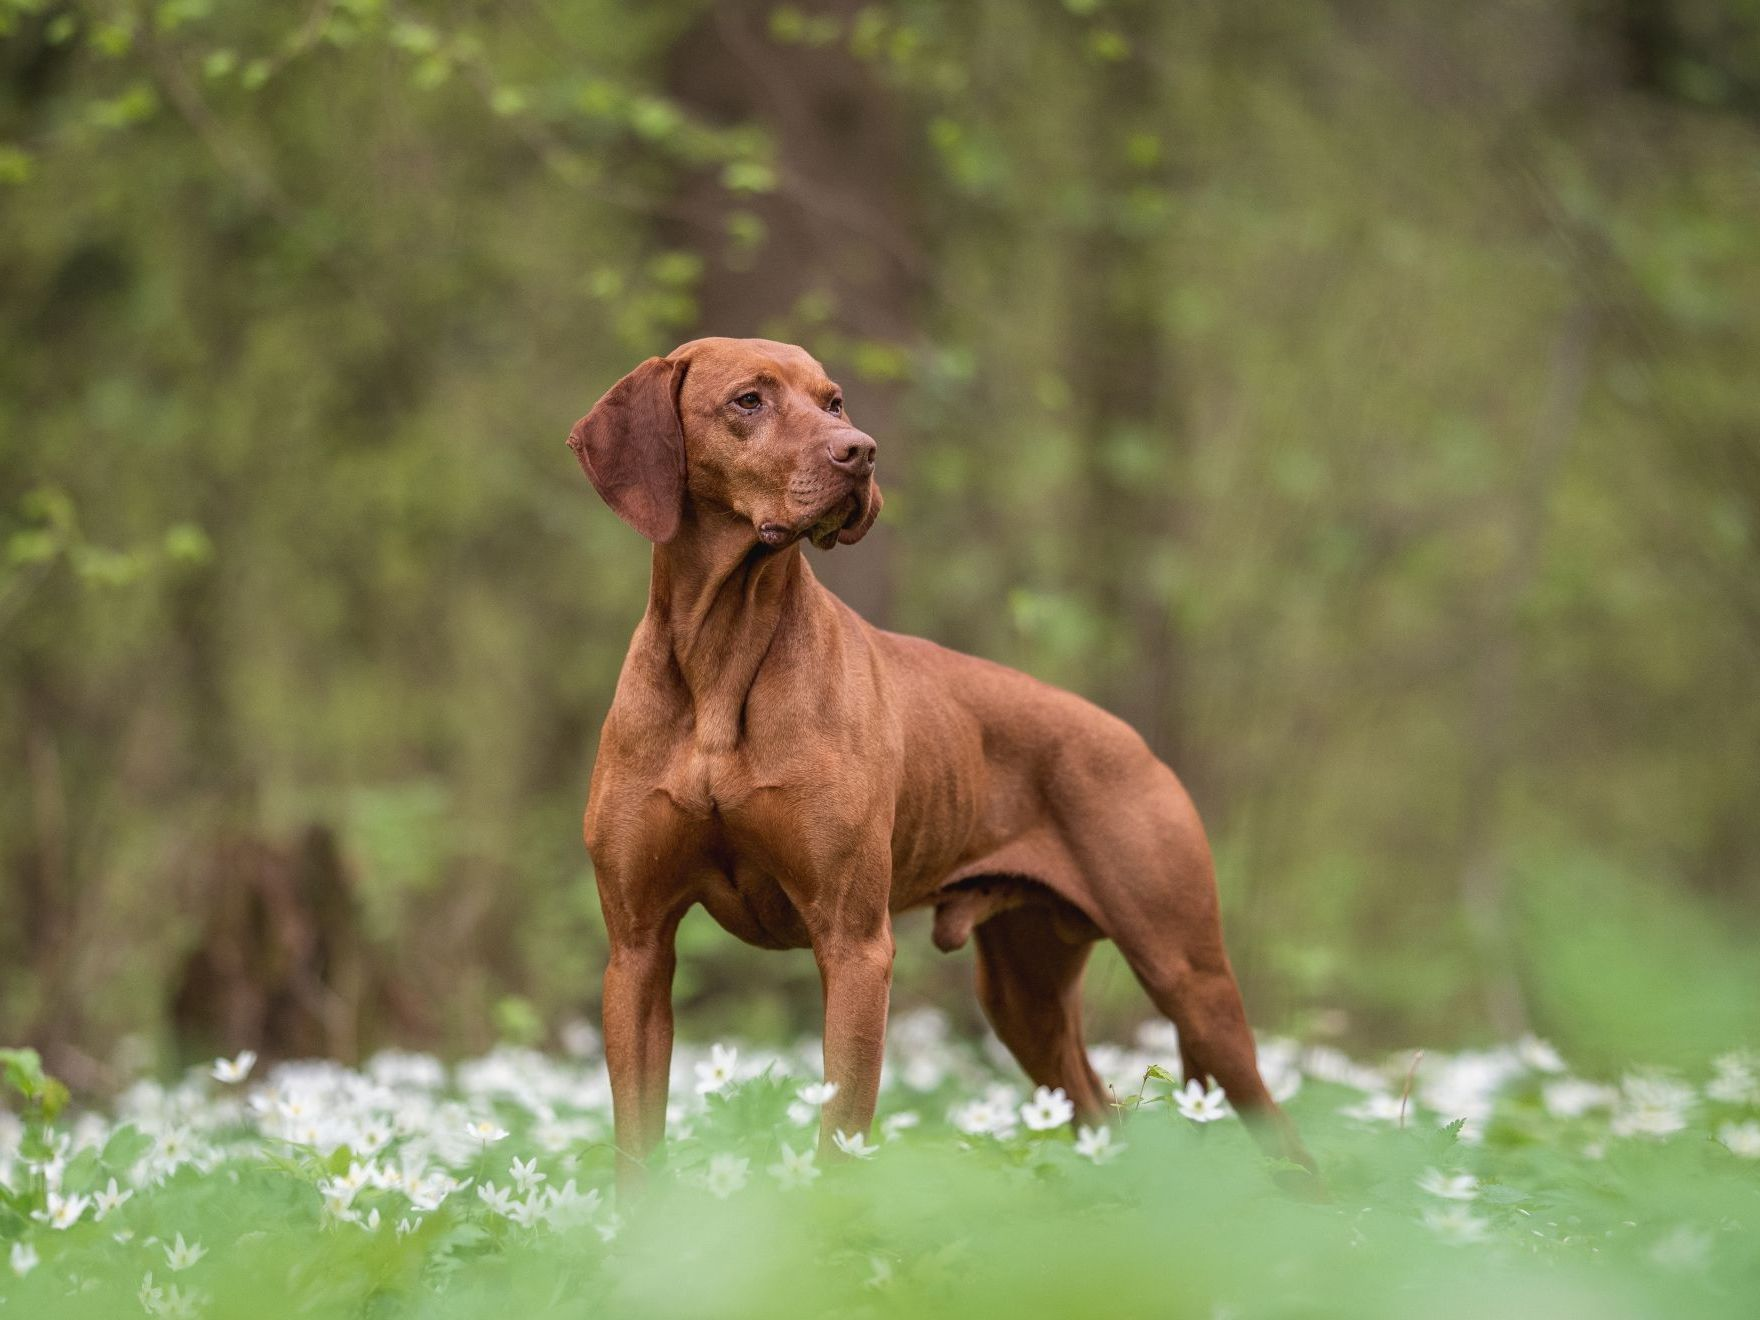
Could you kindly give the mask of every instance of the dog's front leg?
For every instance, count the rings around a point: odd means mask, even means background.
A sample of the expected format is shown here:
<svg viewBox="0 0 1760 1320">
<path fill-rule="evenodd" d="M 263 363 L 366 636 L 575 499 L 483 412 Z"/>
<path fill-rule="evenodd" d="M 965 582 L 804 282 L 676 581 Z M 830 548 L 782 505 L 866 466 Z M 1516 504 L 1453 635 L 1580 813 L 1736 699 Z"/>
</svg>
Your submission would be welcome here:
<svg viewBox="0 0 1760 1320">
<path fill-rule="evenodd" d="M 646 1175 L 645 1161 L 664 1136 L 673 1034 L 672 983 L 675 966 L 674 928 L 670 927 L 638 937 L 614 938 L 604 977 L 603 1014 L 604 1049 L 612 1088 L 617 1161 L 617 1181 L 620 1195 L 638 1190 Z"/>
<path fill-rule="evenodd" d="M 866 1134 L 873 1120 L 882 1068 L 894 947 L 889 919 L 882 906 L 878 922 L 861 931 L 844 935 L 832 934 L 814 944 L 822 979 L 825 999 L 824 1060 L 826 1078 L 838 1088 L 822 1112 L 821 1153 L 828 1156 L 835 1151 L 834 1133 L 841 1132 L 851 1137 Z"/>
</svg>

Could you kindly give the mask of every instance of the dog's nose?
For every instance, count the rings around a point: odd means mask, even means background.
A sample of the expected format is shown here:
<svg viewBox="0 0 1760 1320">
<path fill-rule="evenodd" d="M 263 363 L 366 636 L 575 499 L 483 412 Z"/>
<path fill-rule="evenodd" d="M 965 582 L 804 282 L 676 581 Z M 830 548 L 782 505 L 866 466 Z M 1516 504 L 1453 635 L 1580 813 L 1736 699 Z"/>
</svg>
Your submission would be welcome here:
<svg viewBox="0 0 1760 1320">
<path fill-rule="evenodd" d="M 828 452 L 831 462 L 840 469 L 858 476 L 866 475 L 874 469 L 877 446 L 871 438 L 860 432 L 851 432 L 833 439 L 828 446 Z"/>
</svg>

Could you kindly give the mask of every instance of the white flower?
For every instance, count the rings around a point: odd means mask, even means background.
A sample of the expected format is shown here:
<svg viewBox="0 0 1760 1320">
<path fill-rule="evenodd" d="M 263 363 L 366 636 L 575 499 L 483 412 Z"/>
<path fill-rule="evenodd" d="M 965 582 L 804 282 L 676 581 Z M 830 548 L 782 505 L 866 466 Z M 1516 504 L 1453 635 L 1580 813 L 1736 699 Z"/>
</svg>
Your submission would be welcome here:
<svg viewBox="0 0 1760 1320">
<path fill-rule="evenodd" d="M 528 1193 L 546 1180 L 546 1174 L 537 1171 L 535 1155 L 531 1160 L 522 1163 L 517 1156 L 513 1158 L 510 1172 L 512 1180 L 520 1192 Z"/>
<path fill-rule="evenodd" d="M 1692 1089 L 1673 1079 L 1654 1074 L 1634 1074 L 1623 1078 L 1621 1101 L 1610 1122 L 1610 1130 L 1617 1136 L 1640 1136 L 1663 1137 L 1685 1128 L 1694 1097 Z"/>
<path fill-rule="evenodd" d="M 1227 1117 L 1229 1112 L 1224 1094 L 1220 1089 L 1213 1086 L 1207 1088 L 1200 1079 L 1194 1077 L 1187 1082 L 1182 1090 L 1175 1092 L 1173 1096 L 1174 1103 L 1179 1113 L 1193 1122 L 1206 1123 Z"/>
<path fill-rule="evenodd" d="M 333 1180 L 317 1187 L 322 1199 L 324 1212 L 330 1217 L 339 1221 L 348 1221 L 356 1217 L 351 1208 L 354 1195 L 353 1191 Z"/>
<path fill-rule="evenodd" d="M 987 1135 L 1004 1140 L 1013 1135 L 1016 1120 L 1014 1107 L 989 1097 L 968 1102 L 955 1110 L 952 1119 L 956 1127 L 969 1135 Z"/>
<path fill-rule="evenodd" d="M 1542 1102 L 1548 1113 L 1557 1118 L 1581 1118 L 1592 1109 L 1609 1107 L 1617 1101 L 1618 1093 L 1614 1088 L 1572 1077 L 1566 1077 L 1547 1083 L 1542 1089 Z"/>
<path fill-rule="evenodd" d="M 713 1195 L 721 1199 L 725 1199 L 746 1185 L 749 1164 L 745 1158 L 722 1154 L 712 1157 L 705 1179 L 705 1187 Z"/>
<path fill-rule="evenodd" d="M 33 1270 L 40 1262 L 39 1254 L 33 1246 L 21 1241 L 12 1243 L 10 1251 L 10 1266 L 15 1276 L 22 1278 Z"/>
<path fill-rule="evenodd" d="M 601 1198 L 598 1189 L 590 1189 L 585 1195 L 579 1192 L 575 1180 L 571 1178 L 560 1187 L 551 1186 L 547 1192 L 548 1203 L 546 1214 L 549 1223 L 555 1227 L 571 1227 L 587 1221 L 599 1207 Z"/>
<path fill-rule="evenodd" d="M 1718 1141 L 1735 1155 L 1745 1159 L 1760 1159 L 1760 1121 L 1750 1121 L 1740 1123 L 1727 1123 L 1721 1126 L 1718 1133 Z"/>
<path fill-rule="evenodd" d="M 821 1172 L 816 1164 L 814 1151 L 809 1146 L 797 1153 L 786 1143 L 781 1143 L 778 1162 L 769 1166 L 767 1171 L 783 1188 L 794 1188 L 806 1186 L 819 1177 Z"/>
<path fill-rule="evenodd" d="M 897 1111 L 885 1117 L 880 1124 L 883 1139 L 892 1140 L 901 1132 L 917 1127 L 920 1123 L 920 1115 L 913 1111 Z"/>
<path fill-rule="evenodd" d="M 1455 1201 L 1470 1201 L 1476 1199 L 1478 1192 L 1478 1180 L 1474 1175 L 1466 1173 L 1445 1174 L 1431 1167 L 1425 1170 L 1416 1181 L 1421 1190 L 1443 1199 Z"/>
<path fill-rule="evenodd" d="M 164 1247 L 168 1266 L 173 1272 L 179 1272 L 194 1265 L 206 1254 L 205 1249 L 199 1242 L 187 1244 L 180 1231 L 176 1236 L 174 1244 Z"/>
<path fill-rule="evenodd" d="M 532 1228 L 544 1219 L 548 1212 L 548 1199 L 541 1193 L 534 1193 L 521 1202 L 512 1205 L 508 1213 L 508 1218 L 521 1227 Z"/>
<path fill-rule="evenodd" d="M 841 1130 L 833 1132 L 833 1142 L 841 1152 L 858 1159 L 867 1159 L 878 1153 L 878 1146 L 870 1145 L 864 1133 L 860 1132 L 848 1134 Z"/>
<path fill-rule="evenodd" d="M 822 1081 L 805 1085 L 798 1089 L 797 1096 L 800 1102 L 807 1105 L 822 1108 L 837 1094 L 838 1086 L 836 1082 Z"/>
<path fill-rule="evenodd" d="M 817 1119 L 819 1112 L 815 1107 L 799 1100 L 789 1102 L 787 1109 L 787 1117 L 792 1124 L 798 1127 L 806 1127 Z"/>
<path fill-rule="evenodd" d="M 100 1222 L 110 1213 L 119 1208 L 133 1196 L 132 1190 L 119 1190 L 116 1180 L 111 1177 L 106 1188 L 93 1194 L 94 1222 Z"/>
<path fill-rule="evenodd" d="M 696 1090 L 700 1096 L 721 1092 L 734 1080 L 738 1057 L 738 1052 L 736 1048 L 717 1043 L 711 1046 L 711 1055 L 709 1061 L 696 1063 L 695 1070 L 698 1078 Z"/>
<path fill-rule="evenodd" d="M 1760 1065 L 1752 1055 L 1735 1051 L 1713 1060 L 1714 1076 L 1704 1089 L 1708 1097 L 1719 1102 L 1738 1105 L 1760 1105 Z"/>
<path fill-rule="evenodd" d="M 1521 1062 L 1534 1071 L 1549 1073 L 1561 1073 L 1566 1065 L 1558 1052 L 1549 1042 L 1528 1034 L 1516 1043 L 1516 1053 Z"/>
<path fill-rule="evenodd" d="M 189 1320 L 197 1314 L 202 1300 L 202 1295 L 192 1290 L 187 1292 L 174 1285 L 167 1286 L 154 1314 L 172 1320 Z"/>
<path fill-rule="evenodd" d="M 1414 1110 L 1416 1106 L 1403 1101 L 1401 1097 L 1385 1092 L 1373 1092 L 1365 1096 L 1361 1101 L 1340 1110 L 1341 1115 L 1363 1122 L 1399 1122 L 1408 1110 Z"/>
<path fill-rule="evenodd" d="M 163 1305 L 164 1290 L 154 1285 L 152 1273 L 147 1272 L 137 1292 L 137 1299 L 142 1308 L 150 1315 L 160 1315 Z"/>
<path fill-rule="evenodd" d="M 1446 1241 L 1457 1244 L 1474 1243 L 1485 1239 L 1489 1225 L 1487 1221 L 1471 1212 L 1463 1204 L 1424 1211 L 1422 1221 L 1428 1228 Z"/>
<path fill-rule="evenodd" d="M 65 1231 L 79 1221 L 89 1203 L 89 1198 L 85 1196 L 65 1196 L 53 1190 L 47 1193 L 45 1209 L 31 1211 L 31 1217 L 57 1231 Z"/>
<path fill-rule="evenodd" d="M 242 1083 L 248 1077 L 254 1066 L 258 1056 L 254 1051 L 246 1049 L 231 1060 L 220 1058 L 214 1061 L 211 1068 L 211 1075 L 218 1081 L 228 1084 Z"/>
<path fill-rule="evenodd" d="M 1032 1131 L 1047 1131 L 1067 1124 L 1074 1116 L 1074 1108 L 1062 1088 L 1052 1089 L 1040 1085 L 1035 1091 L 1031 1100 L 1020 1107 L 1020 1118 Z"/>
<path fill-rule="evenodd" d="M 506 1217 L 512 1215 L 513 1209 L 511 1198 L 513 1189 L 502 1189 L 491 1183 L 482 1183 L 477 1188 L 477 1195 L 489 1209 L 495 1213 Z"/>
<path fill-rule="evenodd" d="M 497 1125 L 491 1120 L 474 1120 L 466 1124 L 465 1130 L 467 1135 L 479 1142 L 485 1147 L 505 1139 L 509 1134 L 507 1130 Z"/>
<path fill-rule="evenodd" d="M 1074 1147 L 1076 1153 L 1098 1165 L 1104 1163 L 1120 1154 L 1126 1147 L 1124 1143 L 1115 1142 L 1112 1129 L 1106 1126 L 1096 1127 L 1081 1126 L 1078 1131 Z"/>
</svg>

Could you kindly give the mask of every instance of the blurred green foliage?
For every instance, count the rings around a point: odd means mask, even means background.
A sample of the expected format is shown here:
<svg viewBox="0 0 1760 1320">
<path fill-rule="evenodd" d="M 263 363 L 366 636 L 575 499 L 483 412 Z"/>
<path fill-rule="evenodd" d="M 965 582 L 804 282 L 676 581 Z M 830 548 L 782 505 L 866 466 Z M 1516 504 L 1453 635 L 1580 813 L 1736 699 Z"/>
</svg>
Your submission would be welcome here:
<svg viewBox="0 0 1760 1320">
<path fill-rule="evenodd" d="M 324 0 L 298 5 L 0 2 L 0 736 L 14 769 L 0 793 L 0 1035 L 94 1042 L 162 1027 L 180 960 L 198 937 L 216 841 L 330 825 L 351 865 L 374 962 L 419 986 L 435 1034 L 481 1044 L 515 1004 L 518 1032 L 591 1006 L 600 959 L 595 903 L 576 825 L 597 729 L 645 589 L 646 547 L 595 502 L 560 443 L 571 421 L 635 361 L 701 331 L 797 338 L 824 358 L 881 444 L 887 534 L 824 561 L 826 576 L 879 621 L 1022 666 L 1128 717 L 1189 781 L 1217 842 L 1232 938 L 1256 1018 L 1385 1041 L 1533 1026 L 1594 1050 L 1630 1027 L 1676 1042 L 1713 1010 L 1720 1044 L 1753 1030 L 1756 914 L 1760 482 L 1760 7 L 1751 0 L 1626 0 L 1611 6 L 942 0 L 816 6 L 591 0 L 511 6 Z M 811 959 L 751 958 L 693 918 L 679 989 L 780 1031 L 813 1018 Z M 907 927 L 899 993 L 954 1001 L 963 978 Z M 1093 976 L 1101 1016 L 1141 1011 L 1120 967 Z"/>
</svg>

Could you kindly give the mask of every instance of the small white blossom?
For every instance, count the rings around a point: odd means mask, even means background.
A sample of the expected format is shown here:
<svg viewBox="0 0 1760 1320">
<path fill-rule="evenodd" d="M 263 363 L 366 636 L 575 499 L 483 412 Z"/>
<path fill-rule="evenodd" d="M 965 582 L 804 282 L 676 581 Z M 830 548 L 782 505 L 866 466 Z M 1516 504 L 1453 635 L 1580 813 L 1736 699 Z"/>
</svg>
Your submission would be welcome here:
<svg viewBox="0 0 1760 1320">
<path fill-rule="evenodd" d="M 867 1159 L 877 1154 L 879 1147 L 869 1144 L 865 1134 L 861 1132 L 848 1134 L 841 1130 L 833 1132 L 833 1140 L 838 1149 L 847 1155 L 859 1159 Z"/>
<path fill-rule="evenodd" d="M 1426 1210 L 1422 1216 L 1422 1222 L 1433 1232 L 1446 1241 L 1455 1244 L 1467 1244 L 1482 1241 L 1488 1236 L 1489 1223 L 1462 1205 L 1452 1205 L 1445 1208 Z"/>
<path fill-rule="evenodd" d="M 768 1167 L 767 1171 L 783 1188 L 794 1188 L 807 1186 L 821 1175 L 816 1163 L 814 1151 L 809 1146 L 797 1153 L 786 1143 L 781 1143 L 778 1161 Z"/>
<path fill-rule="evenodd" d="M 905 1110 L 892 1113 L 881 1120 L 881 1131 L 883 1139 L 892 1140 L 903 1132 L 917 1127 L 921 1123 L 920 1115 L 914 1111 Z"/>
<path fill-rule="evenodd" d="M 85 1196 L 66 1196 L 51 1190 L 46 1197 L 46 1208 L 31 1211 L 31 1217 L 57 1231 L 65 1231 L 79 1221 L 89 1203 L 89 1198 Z"/>
<path fill-rule="evenodd" d="M 1076 1154 L 1090 1160 L 1096 1164 L 1102 1164 L 1122 1153 L 1126 1148 L 1125 1144 L 1115 1141 L 1112 1129 L 1106 1126 L 1096 1127 L 1081 1126 L 1078 1131 L 1074 1147 Z"/>
<path fill-rule="evenodd" d="M 180 1231 L 176 1236 L 175 1243 L 164 1247 L 168 1268 L 176 1273 L 195 1265 L 206 1253 L 205 1248 L 199 1243 L 186 1243 Z"/>
<path fill-rule="evenodd" d="M 1692 1089 L 1673 1079 L 1658 1074 L 1640 1073 L 1622 1078 L 1620 1102 L 1612 1117 L 1610 1129 L 1617 1136 L 1665 1137 L 1683 1129 L 1695 1099 Z"/>
<path fill-rule="evenodd" d="M 986 1135 L 1005 1140 L 1013 1134 L 1016 1120 L 1014 1107 L 989 1098 L 971 1101 L 957 1108 L 951 1116 L 955 1126 L 968 1135 Z"/>
<path fill-rule="evenodd" d="M 1066 1125 L 1074 1116 L 1074 1107 L 1061 1087 L 1054 1089 L 1041 1086 L 1035 1090 L 1031 1100 L 1020 1107 L 1020 1117 L 1027 1127 L 1034 1131 L 1046 1131 Z"/>
<path fill-rule="evenodd" d="M 707 1095 L 721 1092 L 735 1080 L 739 1051 L 735 1048 L 717 1043 L 711 1046 L 710 1059 L 696 1064 L 695 1069 L 698 1079 L 696 1088 L 698 1095 Z"/>
<path fill-rule="evenodd" d="M 92 1198 L 94 1209 L 94 1222 L 102 1222 L 109 1213 L 118 1209 L 133 1196 L 132 1190 L 119 1190 L 116 1180 L 113 1176 L 108 1181 L 107 1187 L 94 1193 Z"/>
<path fill-rule="evenodd" d="M 218 1058 L 212 1064 L 211 1075 L 221 1083 L 234 1084 L 244 1082 L 251 1072 L 257 1060 L 257 1055 L 254 1051 L 246 1049 L 232 1059 Z"/>
<path fill-rule="evenodd" d="M 1721 1056 L 1713 1061 L 1714 1077 L 1704 1088 L 1708 1097 L 1718 1102 L 1735 1105 L 1760 1106 L 1760 1061 L 1750 1054 L 1742 1052 L 1733 1052 Z"/>
<path fill-rule="evenodd" d="M 485 1148 L 506 1138 L 509 1134 L 507 1129 L 500 1127 L 491 1120 L 475 1120 L 467 1123 L 465 1130 L 468 1136 L 482 1144 Z"/>
<path fill-rule="evenodd" d="M 1549 1073 L 1562 1073 L 1565 1067 L 1564 1061 L 1557 1051 L 1549 1042 L 1528 1034 L 1516 1043 L 1516 1053 L 1521 1062 L 1534 1071 Z"/>
<path fill-rule="evenodd" d="M 711 1158 L 704 1183 L 706 1189 L 717 1198 L 725 1199 L 746 1185 L 749 1165 L 745 1158 L 722 1154 Z"/>
<path fill-rule="evenodd" d="M 525 1228 L 532 1228 L 544 1220 L 548 1213 L 548 1199 L 541 1193 L 534 1193 L 521 1202 L 515 1203 L 510 1207 L 507 1217 L 516 1224 Z"/>
<path fill-rule="evenodd" d="M 1542 1103 L 1549 1114 L 1559 1118 L 1579 1118 L 1594 1109 L 1611 1107 L 1618 1099 L 1618 1093 L 1614 1088 L 1572 1077 L 1566 1077 L 1547 1083 L 1541 1090 Z"/>
<path fill-rule="evenodd" d="M 18 1240 L 10 1246 L 10 1267 L 15 1275 L 21 1278 L 30 1273 L 40 1262 L 39 1254 L 33 1245 Z"/>
<path fill-rule="evenodd" d="M 1224 1094 L 1220 1089 L 1213 1086 L 1207 1088 L 1200 1079 L 1194 1077 L 1188 1081 L 1182 1089 L 1173 1094 L 1174 1104 L 1180 1114 L 1193 1122 L 1206 1123 L 1227 1117 L 1229 1112 Z"/>
<path fill-rule="evenodd" d="M 1420 1189 L 1439 1198 L 1455 1201 L 1472 1201 L 1478 1196 L 1478 1180 L 1474 1175 L 1466 1173 L 1446 1174 L 1432 1168 L 1424 1171 L 1416 1181 Z"/>
<path fill-rule="evenodd" d="M 571 1178 L 559 1187 L 553 1186 L 547 1190 L 546 1218 L 552 1226 L 564 1228 L 571 1227 L 588 1221 L 599 1208 L 601 1200 L 599 1189 L 592 1189 L 583 1195 L 578 1189 L 575 1180 Z"/>
<path fill-rule="evenodd" d="M 1346 1117 L 1365 1122 L 1386 1122 L 1397 1123 L 1415 1107 L 1408 1102 L 1403 1102 L 1400 1096 L 1384 1092 L 1373 1092 L 1366 1095 L 1361 1101 L 1345 1107 L 1339 1112 Z"/>
<path fill-rule="evenodd" d="M 1760 1121 L 1752 1120 L 1740 1123 L 1725 1123 L 1718 1129 L 1718 1141 L 1733 1154 L 1743 1159 L 1760 1159 Z"/>
<path fill-rule="evenodd" d="M 529 1193 L 546 1180 L 546 1175 L 536 1169 L 536 1158 L 523 1162 L 516 1155 L 511 1162 L 510 1175 L 515 1186 L 521 1193 Z"/>
<path fill-rule="evenodd" d="M 502 1189 L 491 1183 L 482 1183 L 477 1188 L 477 1196 L 491 1211 L 504 1217 L 509 1217 L 513 1213 L 512 1189 Z"/>
<path fill-rule="evenodd" d="M 797 1090 L 797 1099 L 804 1104 L 823 1108 L 838 1092 L 838 1083 L 827 1081 L 806 1084 Z"/>
</svg>

